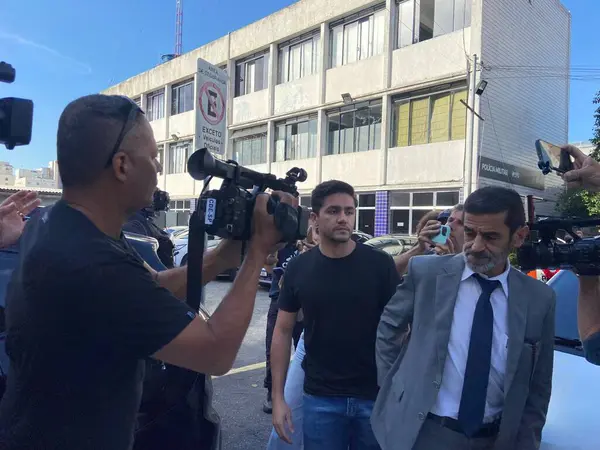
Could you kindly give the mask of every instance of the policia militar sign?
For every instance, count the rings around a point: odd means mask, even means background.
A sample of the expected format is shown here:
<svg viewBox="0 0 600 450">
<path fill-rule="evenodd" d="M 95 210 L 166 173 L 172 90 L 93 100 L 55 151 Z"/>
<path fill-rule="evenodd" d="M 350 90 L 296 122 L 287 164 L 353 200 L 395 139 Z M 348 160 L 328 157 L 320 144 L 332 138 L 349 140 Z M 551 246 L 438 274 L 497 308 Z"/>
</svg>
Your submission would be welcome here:
<svg viewBox="0 0 600 450">
<path fill-rule="evenodd" d="M 479 174 L 482 177 L 521 186 L 542 190 L 545 188 L 543 175 L 537 170 L 516 166 L 482 156 L 480 161 Z"/>
</svg>

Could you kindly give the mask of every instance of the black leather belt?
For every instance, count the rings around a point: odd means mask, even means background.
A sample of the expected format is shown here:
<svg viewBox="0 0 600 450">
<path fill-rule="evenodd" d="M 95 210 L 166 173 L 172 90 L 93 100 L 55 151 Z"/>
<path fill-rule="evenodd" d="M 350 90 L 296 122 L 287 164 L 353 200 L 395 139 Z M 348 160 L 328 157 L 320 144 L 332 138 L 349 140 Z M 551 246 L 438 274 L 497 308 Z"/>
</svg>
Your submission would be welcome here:
<svg viewBox="0 0 600 450">
<path fill-rule="evenodd" d="M 465 434 L 457 419 L 447 417 L 442 417 L 429 412 L 427 417 L 431 420 L 441 425 L 442 426 L 458 433 Z M 468 437 L 477 438 L 481 438 L 494 437 L 498 434 L 500 426 L 500 419 L 494 420 L 494 422 L 482 424 L 481 428 L 474 435 Z"/>
</svg>

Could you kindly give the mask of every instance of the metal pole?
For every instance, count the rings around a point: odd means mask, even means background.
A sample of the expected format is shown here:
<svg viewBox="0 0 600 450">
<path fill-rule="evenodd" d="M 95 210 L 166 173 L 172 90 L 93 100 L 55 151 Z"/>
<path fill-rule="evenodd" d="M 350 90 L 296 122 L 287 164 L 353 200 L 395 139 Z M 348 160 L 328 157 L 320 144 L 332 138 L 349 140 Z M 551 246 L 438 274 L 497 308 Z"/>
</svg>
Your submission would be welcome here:
<svg viewBox="0 0 600 450">
<path fill-rule="evenodd" d="M 469 91 L 469 99 L 467 131 L 465 163 L 465 175 L 467 178 L 467 188 L 464 196 L 467 197 L 472 192 L 473 164 L 474 142 L 475 108 L 475 96 L 477 76 L 477 67 L 478 57 L 474 53 L 470 76 Z"/>
</svg>

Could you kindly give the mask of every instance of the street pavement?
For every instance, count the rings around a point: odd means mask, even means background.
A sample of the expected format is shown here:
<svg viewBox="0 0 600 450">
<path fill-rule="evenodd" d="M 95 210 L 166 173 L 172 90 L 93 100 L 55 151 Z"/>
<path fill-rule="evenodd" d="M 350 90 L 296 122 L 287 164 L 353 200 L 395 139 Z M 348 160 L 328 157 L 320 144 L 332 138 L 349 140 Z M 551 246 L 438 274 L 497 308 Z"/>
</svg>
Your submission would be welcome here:
<svg viewBox="0 0 600 450">
<path fill-rule="evenodd" d="M 265 370 L 263 365 L 257 368 L 252 366 L 265 362 L 265 336 L 266 318 L 270 302 L 267 290 L 259 287 L 253 318 L 235 363 L 232 373 L 213 379 L 214 393 L 214 405 L 222 419 L 223 439 L 223 450 L 260 450 L 265 449 L 271 429 L 271 416 L 264 413 L 262 407 L 266 394 L 263 384 Z M 205 293 L 205 308 L 210 313 L 214 312 L 232 284 L 227 281 L 214 281 L 207 285 Z"/>
</svg>

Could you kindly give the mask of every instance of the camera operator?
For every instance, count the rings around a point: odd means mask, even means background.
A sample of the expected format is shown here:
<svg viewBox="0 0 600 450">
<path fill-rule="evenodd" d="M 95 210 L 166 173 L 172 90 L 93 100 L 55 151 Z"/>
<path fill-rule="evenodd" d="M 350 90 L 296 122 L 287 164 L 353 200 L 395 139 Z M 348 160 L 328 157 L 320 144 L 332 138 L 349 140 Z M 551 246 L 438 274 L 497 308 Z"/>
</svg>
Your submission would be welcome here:
<svg viewBox="0 0 600 450">
<path fill-rule="evenodd" d="M 134 233 L 154 238 L 158 241 L 159 246 L 157 252 L 159 258 L 164 265 L 168 268 L 174 268 L 174 245 L 168 234 L 163 230 L 157 226 L 154 220 L 158 212 L 168 210 L 170 198 L 168 193 L 157 188 L 156 189 L 153 196 L 152 204 L 143 208 L 132 215 L 123 228 L 123 231 Z"/>
<path fill-rule="evenodd" d="M 7 290 L 7 351 L 11 362 L 6 393 L 0 405 L 0 445 L 1 449 L 124 450 L 131 448 L 136 415 L 142 392 L 144 358 L 150 356 L 170 364 L 207 374 L 224 374 L 231 368 L 252 316 L 260 271 L 266 258 L 282 238 L 266 208 L 268 195 L 258 195 L 253 217 L 253 231 L 243 263 L 232 286 L 211 318 L 206 322 L 180 300 L 186 295 L 187 266 L 156 273 L 141 261 L 123 237 L 121 229 L 129 216 L 151 202 L 160 165 L 156 159 L 158 151 L 150 125 L 140 108 L 127 97 L 91 95 L 72 101 L 63 112 L 58 125 L 57 154 L 64 188 L 61 201 L 31 220 L 24 233 L 21 245 L 22 257 Z M 201 278 L 206 282 L 239 262 L 241 243 L 224 241 L 205 257 Z M 277 193 L 283 202 L 297 203 L 289 194 Z"/>
<path fill-rule="evenodd" d="M 578 326 L 585 353 L 586 359 L 593 364 L 600 365 L 600 276 L 579 276 L 580 291 L 578 303 Z M 563 177 L 569 188 L 582 188 L 592 192 L 600 192 L 600 163 L 590 156 L 586 156 L 579 148 L 570 145 L 562 147 L 573 157 L 574 170 L 565 173 Z"/>
</svg>

